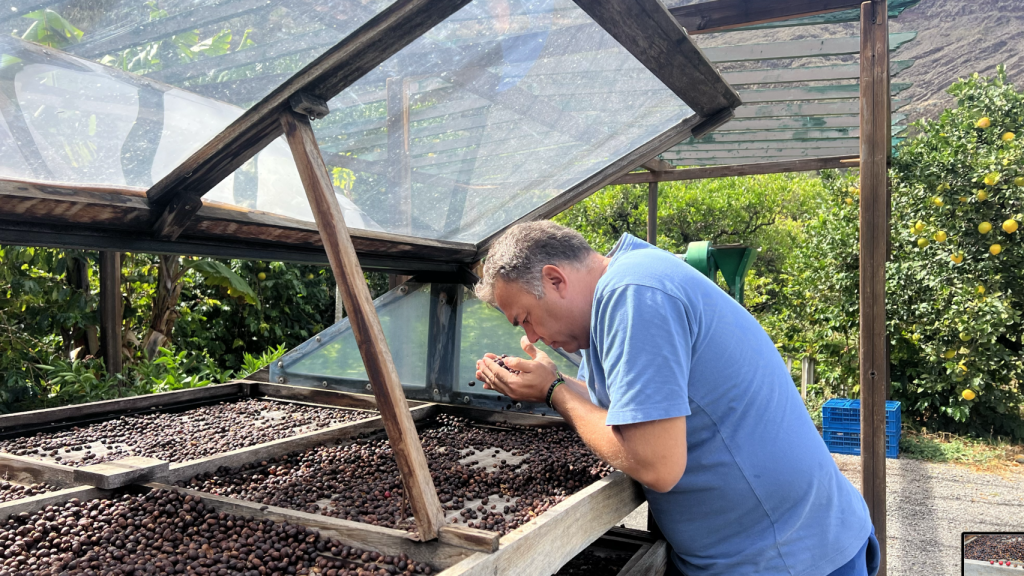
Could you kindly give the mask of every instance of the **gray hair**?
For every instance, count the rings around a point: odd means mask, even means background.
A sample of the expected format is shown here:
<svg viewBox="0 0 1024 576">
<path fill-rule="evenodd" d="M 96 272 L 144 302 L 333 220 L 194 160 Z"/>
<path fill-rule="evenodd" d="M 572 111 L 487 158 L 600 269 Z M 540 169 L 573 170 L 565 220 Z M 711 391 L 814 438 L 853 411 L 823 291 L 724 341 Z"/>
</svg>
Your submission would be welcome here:
<svg viewBox="0 0 1024 576">
<path fill-rule="evenodd" d="M 547 220 L 518 224 L 508 229 L 491 247 L 483 268 L 483 276 L 474 289 L 478 298 L 493 305 L 495 281 L 499 279 L 505 282 L 516 282 L 539 299 L 544 295 L 542 270 L 545 265 L 578 266 L 584 263 L 594 251 L 580 233 Z"/>
</svg>

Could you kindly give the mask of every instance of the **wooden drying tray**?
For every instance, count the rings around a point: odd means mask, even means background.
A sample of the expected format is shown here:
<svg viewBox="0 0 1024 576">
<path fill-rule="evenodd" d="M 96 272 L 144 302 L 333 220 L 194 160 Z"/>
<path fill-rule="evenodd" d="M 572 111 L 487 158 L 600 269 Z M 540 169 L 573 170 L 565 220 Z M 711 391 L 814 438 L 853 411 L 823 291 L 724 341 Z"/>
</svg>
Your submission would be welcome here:
<svg viewBox="0 0 1024 576">
<path fill-rule="evenodd" d="M 618 471 L 588 486 L 507 535 L 461 527 L 443 527 L 437 540 L 424 543 L 405 531 L 290 510 L 179 488 L 174 489 L 208 498 L 221 511 L 306 525 L 350 545 L 391 555 L 404 554 L 444 570 L 445 576 L 494 574 L 547 576 L 554 567 L 562 566 L 644 502 L 644 494 L 637 483 Z M 135 470 L 115 469 L 108 474 L 86 474 L 83 469 L 49 463 L 32 458 L 0 454 L 0 475 L 5 468 L 20 478 L 64 486 L 92 482 L 86 485 L 0 504 L 0 521 L 15 513 L 37 510 L 71 498 L 97 498 L 109 493 L 95 484 L 113 488 L 134 482 L 163 487 L 224 466 L 235 467 L 384 429 L 379 416 L 347 423 L 193 461 L 170 464 L 158 461 Z M 86 420 L 92 421 L 134 413 L 250 397 L 294 401 L 344 408 L 373 408 L 373 397 L 340 392 L 238 380 L 229 384 L 10 415 L 0 417 L 0 433 L 17 430 L 37 432 L 40 427 L 65 425 Z M 418 422 L 439 414 L 453 414 L 481 423 L 505 423 L 530 426 L 566 426 L 565 422 L 557 418 L 410 402 L 412 418 Z"/>
<path fill-rule="evenodd" d="M 148 203 L 144 188 L 102 186 L 5 179 L 0 181 L 0 243 L 100 250 L 180 254 L 226 258 L 257 259 L 328 264 L 316 224 L 310 222 L 218 202 L 205 201 L 177 241 L 159 240 L 151 233 L 156 212 Z M 363 268 L 390 270 L 409 273 L 424 272 L 451 273 L 476 260 L 476 248 L 473 244 L 433 240 L 366 230 L 352 229 L 352 240 Z"/>
</svg>

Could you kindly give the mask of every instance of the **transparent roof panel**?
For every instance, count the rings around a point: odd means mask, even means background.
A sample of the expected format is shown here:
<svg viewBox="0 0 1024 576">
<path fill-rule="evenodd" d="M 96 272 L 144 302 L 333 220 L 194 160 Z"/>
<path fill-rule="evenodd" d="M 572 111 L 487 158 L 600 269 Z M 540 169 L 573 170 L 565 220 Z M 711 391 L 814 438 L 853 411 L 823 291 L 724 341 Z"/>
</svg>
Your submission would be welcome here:
<svg viewBox="0 0 1024 576">
<path fill-rule="evenodd" d="M 0 14 L 0 30 L 6 35 L 32 41 L 208 97 L 246 108 L 263 98 L 273 89 L 393 2 L 388 0 L 67 0 L 59 2 L 22 2 Z"/>
<path fill-rule="evenodd" d="M 313 124 L 326 161 L 349 198 L 385 231 L 422 237 L 475 242 L 520 217 L 693 114 L 687 106 L 570 0 L 475 0 L 330 101 L 331 114 Z"/>
</svg>

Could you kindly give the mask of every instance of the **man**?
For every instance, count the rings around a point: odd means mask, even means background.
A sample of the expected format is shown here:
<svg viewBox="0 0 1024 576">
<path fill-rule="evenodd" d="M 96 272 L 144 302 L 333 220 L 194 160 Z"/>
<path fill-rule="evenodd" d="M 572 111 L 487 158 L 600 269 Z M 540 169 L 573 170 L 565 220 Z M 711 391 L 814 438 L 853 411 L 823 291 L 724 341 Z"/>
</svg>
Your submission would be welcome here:
<svg viewBox="0 0 1024 576">
<path fill-rule="evenodd" d="M 523 347 L 533 360 L 509 358 L 504 362 L 519 374 L 501 368 L 492 353 L 477 362 L 477 377 L 487 387 L 518 401 L 549 402 L 599 457 L 643 484 L 656 522 L 673 550 L 670 573 L 689 575 L 758 574 L 864 576 L 876 573 L 879 554 L 865 501 L 836 466 L 816 430 L 774 345 L 756 320 L 722 290 L 678 258 L 626 234 L 607 257 L 594 252 L 579 233 L 547 221 L 522 224 L 511 228 L 491 247 L 476 295 L 500 308 L 511 322 L 526 329 Z M 584 360 L 576 379 L 560 377 L 550 359 L 531 344 L 537 341 L 572 352 L 582 349 Z"/>
</svg>

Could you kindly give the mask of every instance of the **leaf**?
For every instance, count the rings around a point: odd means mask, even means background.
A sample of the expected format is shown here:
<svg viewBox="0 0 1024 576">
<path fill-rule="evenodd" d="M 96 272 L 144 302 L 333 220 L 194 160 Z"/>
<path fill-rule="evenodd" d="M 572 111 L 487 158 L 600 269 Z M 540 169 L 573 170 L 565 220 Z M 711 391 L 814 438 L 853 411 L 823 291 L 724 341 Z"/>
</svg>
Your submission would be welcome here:
<svg viewBox="0 0 1024 576">
<path fill-rule="evenodd" d="M 206 283 L 217 286 L 222 286 L 242 297 L 246 302 L 259 308 L 260 304 L 255 293 L 247 283 L 227 266 L 215 260 L 202 259 L 188 261 L 182 268 L 194 270 L 203 276 Z"/>
</svg>

